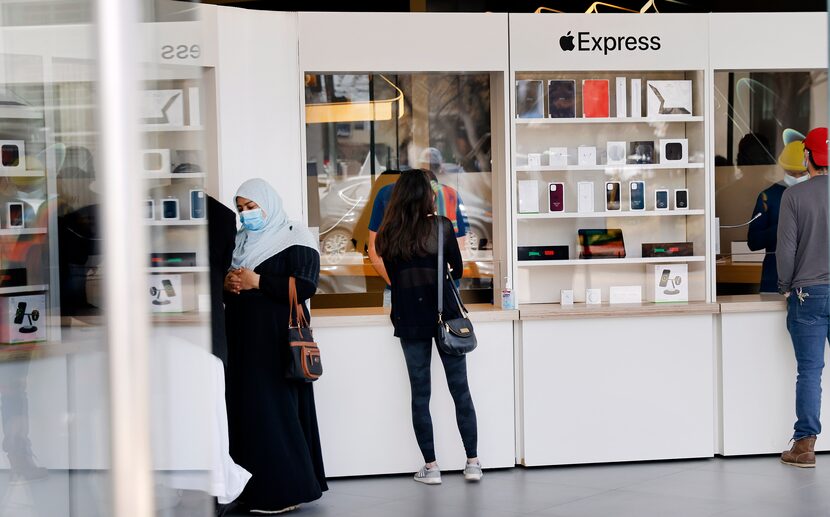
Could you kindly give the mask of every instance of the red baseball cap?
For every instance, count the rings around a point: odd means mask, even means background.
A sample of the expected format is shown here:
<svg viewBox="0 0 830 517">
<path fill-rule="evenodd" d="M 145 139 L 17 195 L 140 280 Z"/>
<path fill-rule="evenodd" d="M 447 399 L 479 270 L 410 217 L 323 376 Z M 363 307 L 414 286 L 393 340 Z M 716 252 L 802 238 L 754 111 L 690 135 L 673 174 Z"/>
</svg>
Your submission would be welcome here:
<svg viewBox="0 0 830 517">
<path fill-rule="evenodd" d="M 819 167 L 828 167 L 828 127 L 819 127 L 811 130 L 807 135 L 803 141 L 805 149 L 809 151 L 813 161 Z"/>
</svg>

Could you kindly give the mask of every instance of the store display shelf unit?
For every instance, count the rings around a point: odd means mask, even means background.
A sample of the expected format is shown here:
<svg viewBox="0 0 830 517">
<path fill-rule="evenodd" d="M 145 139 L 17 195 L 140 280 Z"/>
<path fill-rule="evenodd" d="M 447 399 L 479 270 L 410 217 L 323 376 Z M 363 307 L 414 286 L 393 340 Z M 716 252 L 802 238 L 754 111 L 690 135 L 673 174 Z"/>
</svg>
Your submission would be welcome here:
<svg viewBox="0 0 830 517">
<path fill-rule="evenodd" d="M 519 166 L 515 168 L 516 172 L 557 172 L 580 171 L 631 170 L 656 170 L 660 169 L 665 170 L 704 169 L 706 164 L 702 163 L 672 164 L 656 164 L 640 164 L 618 165 L 600 165 L 582 166 L 576 165 L 564 167 L 548 166 L 540 166 L 536 167 L 524 166 Z"/>
<path fill-rule="evenodd" d="M 31 178 L 45 177 L 45 170 L 26 170 L 24 171 L 7 171 L 0 172 L 0 177 L 17 177 L 24 178 L 22 177 Z"/>
<path fill-rule="evenodd" d="M 44 116 L 43 112 L 24 106 L 2 106 L 0 109 L 0 119 L 20 119 L 43 120 Z"/>
<path fill-rule="evenodd" d="M 169 173 L 147 174 L 145 175 L 145 179 L 151 180 L 166 179 L 206 179 L 206 173 L 201 172 L 199 173 Z"/>
<path fill-rule="evenodd" d="M 519 213 L 516 219 L 523 220 L 556 219 L 606 218 L 637 217 L 667 217 L 690 216 L 700 216 L 705 215 L 705 211 L 701 209 L 682 210 L 654 210 L 632 211 L 615 211 L 586 213 L 572 212 L 531 213 Z"/>
<path fill-rule="evenodd" d="M 584 117 L 562 118 L 515 118 L 514 120 L 517 125 L 543 125 L 552 124 L 556 125 L 565 124 L 604 124 L 621 123 L 625 124 L 638 123 L 656 124 L 665 122 L 680 123 L 703 122 L 705 117 L 699 116 L 677 115 L 679 116 L 645 117 L 626 117 L 600 118 Z"/>
<path fill-rule="evenodd" d="M 0 295 L 5 295 L 23 293 L 28 293 L 43 292 L 48 291 L 48 285 L 27 285 L 29 286 L 6 287 L 0 288 Z"/>
<path fill-rule="evenodd" d="M 207 219 L 179 219 L 177 220 L 148 220 L 147 222 L 148 226 L 192 226 L 207 225 Z"/>
<path fill-rule="evenodd" d="M 210 268 L 206 266 L 187 266 L 177 267 L 174 266 L 170 267 L 147 267 L 147 273 L 158 274 L 181 273 L 206 273 L 210 271 Z"/>
<path fill-rule="evenodd" d="M 568 266 L 587 266 L 649 264 L 680 263 L 705 262 L 706 256 L 682 256 L 680 257 L 647 257 L 625 258 L 597 259 L 550 260 L 526 261 L 519 261 L 518 267 Z"/>
<path fill-rule="evenodd" d="M 168 126 L 158 127 L 151 125 L 146 125 L 141 128 L 143 132 L 150 133 L 184 132 L 196 132 L 204 130 L 204 126 Z"/>
<path fill-rule="evenodd" d="M 46 234 L 49 230 L 45 228 L 22 228 L 0 229 L 0 236 L 8 236 L 27 235 Z"/>
</svg>

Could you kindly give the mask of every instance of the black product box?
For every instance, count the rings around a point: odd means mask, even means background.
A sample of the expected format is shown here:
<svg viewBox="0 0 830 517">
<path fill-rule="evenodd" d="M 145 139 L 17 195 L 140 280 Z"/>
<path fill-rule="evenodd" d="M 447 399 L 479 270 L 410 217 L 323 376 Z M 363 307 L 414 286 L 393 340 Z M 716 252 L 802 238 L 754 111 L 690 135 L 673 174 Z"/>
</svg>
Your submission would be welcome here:
<svg viewBox="0 0 830 517">
<path fill-rule="evenodd" d="M 27 285 L 27 272 L 25 268 L 11 268 L 9 269 L 0 269 L 0 287 L 19 287 Z"/>
<path fill-rule="evenodd" d="M 151 267 L 191 267 L 196 266 L 196 252 L 181 252 L 179 253 L 151 253 L 150 264 Z"/>
<path fill-rule="evenodd" d="M 673 243 L 642 243 L 642 257 L 668 257 L 693 256 L 693 243 L 689 242 L 675 242 Z"/>
<path fill-rule="evenodd" d="M 547 246 L 518 246 L 518 261 L 547 260 L 569 260 L 569 246 L 565 245 L 551 245 Z"/>
</svg>

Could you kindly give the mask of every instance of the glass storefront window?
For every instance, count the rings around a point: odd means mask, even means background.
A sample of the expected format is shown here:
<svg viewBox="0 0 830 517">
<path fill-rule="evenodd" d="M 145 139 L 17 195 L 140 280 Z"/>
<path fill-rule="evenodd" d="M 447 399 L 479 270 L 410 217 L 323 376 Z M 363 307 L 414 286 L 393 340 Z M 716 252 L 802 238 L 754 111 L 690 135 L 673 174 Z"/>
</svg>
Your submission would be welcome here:
<svg viewBox="0 0 830 517">
<path fill-rule="evenodd" d="M 802 171 L 802 153 L 791 143 L 800 141 L 811 128 L 827 125 L 828 111 L 827 70 L 807 71 L 720 71 L 715 73 L 715 117 L 714 121 L 715 189 L 716 216 L 720 226 L 720 251 L 717 258 L 717 295 L 776 292 L 777 272 L 775 268 L 775 236 L 780 198 L 784 190 Z"/>
<path fill-rule="evenodd" d="M 381 306 L 385 284 L 371 266 L 368 255 L 369 224 L 374 200 L 381 188 L 393 182 L 397 176 L 388 172 L 419 168 L 431 170 L 443 187 L 457 193 L 458 209 L 444 208 L 459 228 L 459 240 L 465 260 L 465 273 L 461 288 L 466 301 L 492 302 L 493 268 L 493 246 L 490 73 L 444 73 L 398 74 L 393 73 L 343 74 L 311 73 L 306 75 L 305 82 L 309 225 L 318 228 L 322 258 L 320 287 L 314 299 L 315 307 Z"/>
</svg>

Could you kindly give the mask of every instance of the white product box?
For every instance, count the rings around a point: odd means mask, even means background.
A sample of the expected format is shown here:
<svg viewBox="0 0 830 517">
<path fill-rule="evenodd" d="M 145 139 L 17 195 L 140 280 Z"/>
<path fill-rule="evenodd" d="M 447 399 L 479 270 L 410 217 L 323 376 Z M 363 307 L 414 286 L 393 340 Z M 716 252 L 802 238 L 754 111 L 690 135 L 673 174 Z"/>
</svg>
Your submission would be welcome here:
<svg viewBox="0 0 830 517">
<path fill-rule="evenodd" d="M 141 162 L 142 171 L 146 174 L 167 174 L 171 173 L 170 149 L 147 149 L 141 151 L 142 155 Z"/>
<path fill-rule="evenodd" d="M 188 90 L 188 98 L 189 126 L 197 127 L 202 126 L 200 110 L 200 93 L 198 87 L 190 87 Z"/>
<path fill-rule="evenodd" d="M 537 167 L 537 168 L 541 166 L 541 153 L 529 153 L 527 156 L 528 167 Z"/>
<path fill-rule="evenodd" d="M 602 303 L 601 294 L 601 289 L 597 288 L 588 288 L 585 292 L 585 303 L 588 305 L 599 305 Z"/>
<path fill-rule="evenodd" d="M 570 306 L 574 304 L 574 294 L 573 290 L 561 290 L 560 298 L 560 302 L 563 306 L 567 305 Z"/>
<path fill-rule="evenodd" d="M 45 315 L 46 299 L 46 294 L 8 296 L 0 297 L 0 343 L 7 344 L 41 341 L 46 339 Z"/>
<path fill-rule="evenodd" d="M 667 164 L 686 165 L 688 162 L 688 139 L 659 139 L 660 163 L 663 164 Z"/>
<path fill-rule="evenodd" d="M 195 289 L 194 275 L 190 273 L 175 273 L 173 274 L 155 274 L 149 275 L 150 283 L 148 290 L 151 312 L 172 313 L 188 312 L 197 309 L 197 299 Z"/>
<path fill-rule="evenodd" d="M 691 80 L 659 80 L 655 81 L 647 81 L 647 116 L 656 118 L 678 116 L 691 116 L 693 112 L 692 109 L 692 84 Z"/>
<path fill-rule="evenodd" d="M 616 104 L 616 116 L 619 118 L 627 118 L 627 102 L 626 81 L 626 77 L 617 77 L 615 86 Z"/>
<path fill-rule="evenodd" d="M 550 147 L 549 150 L 549 166 L 554 167 L 567 167 L 568 163 L 568 156 L 567 158 L 568 148 L 566 147 Z"/>
<path fill-rule="evenodd" d="M 666 264 L 650 266 L 649 274 L 647 274 L 647 290 L 649 301 L 656 302 L 688 302 L 688 264 L 683 264 Z"/>
<path fill-rule="evenodd" d="M 518 191 L 519 201 L 519 213 L 538 213 L 540 204 L 539 201 L 539 184 L 537 180 L 520 180 L 518 183 L 519 193 Z"/>
<path fill-rule="evenodd" d="M 631 113 L 630 117 L 637 118 L 642 118 L 642 92 L 641 79 L 631 79 L 631 108 L 630 106 Z"/>
<path fill-rule="evenodd" d="M 733 263 L 739 262 L 762 263 L 766 255 L 766 250 L 762 249 L 755 251 L 749 250 L 747 241 L 733 241 L 731 244 L 731 259 Z"/>
<path fill-rule="evenodd" d="M 140 108 L 140 114 L 141 122 L 149 126 L 158 127 L 182 127 L 184 124 L 184 112 L 183 91 L 179 89 L 172 89 L 170 90 L 144 90 L 142 94 Z"/>
<path fill-rule="evenodd" d="M 578 182 L 577 186 L 578 190 L 577 195 L 577 211 L 580 213 L 594 213 L 594 182 Z"/>
<path fill-rule="evenodd" d="M 610 286 L 609 304 L 627 304 L 642 303 L 642 287 L 638 285 L 636 286 Z"/>
<path fill-rule="evenodd" d="M 0 140 L 0 172 L 8 173 L 9 172 L 20 172 L 25 171 L 26 167 L 25 162 L 25 142 L 21 140 Z"/>
<path fill-rule="evenodd" d="M 577 150 L 578 152 L 578 166 L 593 166 L 597 165 L 596 151 L 596 147 L 592 146 L 579 146 Z"/>
<path fill-rule="evenodd" d="M 625 165 L 627 162 L 627 149 L 625 141 L 609 141 L 607 144 L 607 165 Z"/>
</svg>

